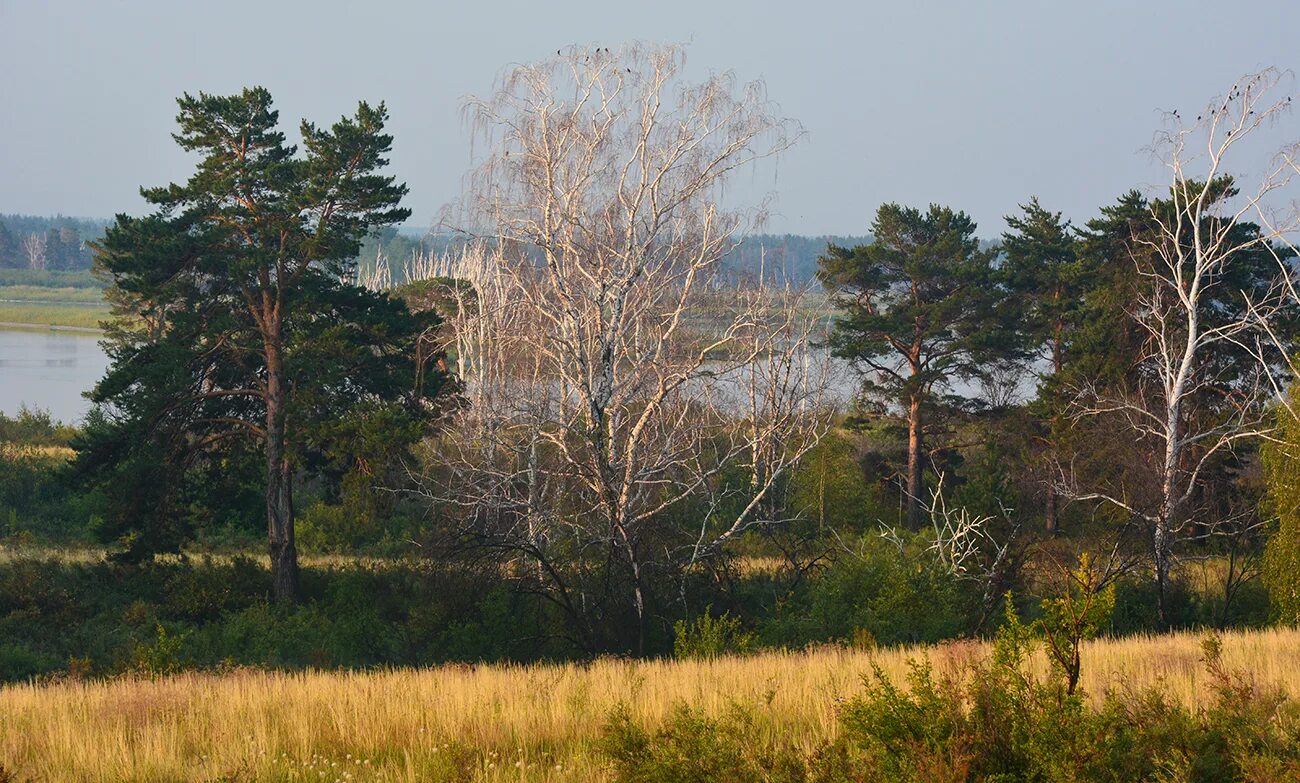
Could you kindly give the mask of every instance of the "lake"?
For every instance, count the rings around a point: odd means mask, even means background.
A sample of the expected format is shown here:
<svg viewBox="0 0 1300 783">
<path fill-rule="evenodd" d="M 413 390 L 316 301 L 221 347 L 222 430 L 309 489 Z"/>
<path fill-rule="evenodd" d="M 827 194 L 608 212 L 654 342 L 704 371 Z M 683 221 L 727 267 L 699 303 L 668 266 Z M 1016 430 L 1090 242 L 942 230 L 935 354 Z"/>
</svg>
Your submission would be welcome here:
<svg viewBox="0 0 1300 783">
<path fill-rule="evenodd" d="M 89 401 L 82 396 L 102 377 L 107 365 L 107 358 L 98 343 L 100 335 L 96 333 L 45 329 L 0 328 L 0 412 L 13 416 L 22 405 L 48 410 L 55 419 L 70 423 L 79 421 L 89 409 Z"/>
</svg>

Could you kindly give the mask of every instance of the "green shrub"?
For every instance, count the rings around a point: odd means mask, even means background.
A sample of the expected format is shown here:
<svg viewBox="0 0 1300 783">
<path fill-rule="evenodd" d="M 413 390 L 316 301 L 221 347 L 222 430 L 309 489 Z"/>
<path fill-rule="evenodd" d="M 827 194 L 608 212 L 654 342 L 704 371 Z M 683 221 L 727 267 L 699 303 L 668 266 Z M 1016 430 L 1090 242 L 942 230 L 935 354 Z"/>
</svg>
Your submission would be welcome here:
<svg viewBox="0 0 1300 783">
<path fill-rule="evenodd" d="M 53 670 L 59 666 L 61 662 L 51 656 L 40 653 L 25 646 L 21 643 L 0 644 L 0 681 L 15 681 L 28 679 Z"/>
<path fill-rule="evenodd" d="M 677 705 L 662 726 L 651 732 L 635 722 L 626 706 L 616 707 L 604 729 L 599 747 L 613 763 L 615 781 L 620 783 L 796 783 L 807 779 L 807 767 L 801 755 L 791 742 L 761 728 L 752 710 L 736 705 L 719 718 L 710 718 L 701 711 L 684 704 Z"/>
<path fill-rule="evenodd" d="M 713 659 L 724 655 L 750 652 L 754 648 L 755 635 L 743 629 L 741 620 L 725 612 L 715 618 L 707 607 L 705 612 L 691 621 L 679 620 L 674 624 L 674 656 L 683 659 Z"/>
<path fill-rule="evenodd" d="M 779 602 L 774 613 L 760 625 L 759 638 L 769 646 L 800 646 L 812 642 L 871 640 L 882 645 L 937 641 L 959 636 L 966 626 L 970 591 L 963 591 L 955 579 L 923 553 L 928 542 L 923 535 L 908 537 L 902 550 L 875 534 L 862 537 L 854 554 L 842 554 L 827 567 L 811 575 L 793 594 Z"/>
<path fill-rule="evenodd" d="M 854 779 L 906 782 L 939 780 L 982 781 L 1237 781 L 1294 780 L 1300 771 L 1300 711 L 1276 689 L 1259 689 L 1248 677 L 1223 670 L 1214 644 L 1207 646 L 1206 664 L 1215 694 L 1214 703 L 1204 710 L 1194 710 L 1173 702 L 1158 688 L 1138 692 L 1119 687 L 1108 692 L 1099 709 L 1089 708 L 1081 694 L 1070 694 L 1059 671 L 1044 679 L 1037 678 L 1026 663 L 1035 643 L 1029 629 L 1011 615 L 1000 633 L 990 660 L 975 664 L 960 678 L 950 675 L 936 678 L 927 664 L 915 664 L 907 691 L 896 687 L 877 671 L 862 695 L 848 702 L 841 713 L 842 732 L 826 758 L 835 760 L 832 771 Z"/>
<path fill-rule="evenodd" d="M 174 674 L 182 669 L 181 652 L 189 632 L 171 633 L 160 623 L 155 623 L 155 638 L 150 642 L 137 643 L 134 650 L 131 670 L 137 673 L 152 677 Z"/>
<path fill-rule="evenodd" d="M 1296 447 L 1300 442 L 1300 422 L 1285 406 L 1279 409 L 1277 440 L 1264 446 L 1263 462 L 1266 479 L 1268 508 L 1277 518 L 1278 524 L 1267 544 L 1263 566 L 1262 577 L 1269 590 L 1274 616 L 1282 623 L 1300 624 L 1300 460 Z"/>
</svg>

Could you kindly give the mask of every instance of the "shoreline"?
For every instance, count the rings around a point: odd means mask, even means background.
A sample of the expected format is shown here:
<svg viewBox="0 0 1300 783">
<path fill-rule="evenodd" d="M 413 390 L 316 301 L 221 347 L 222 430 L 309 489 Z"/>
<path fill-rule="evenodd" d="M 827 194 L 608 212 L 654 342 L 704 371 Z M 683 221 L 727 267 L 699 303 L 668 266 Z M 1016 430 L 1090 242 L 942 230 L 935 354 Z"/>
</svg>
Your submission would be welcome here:
<svg viewBox="0 0 1300 783">
<path fill-rule="evenodd" d="M 45 323 L 0 321 L 0 328 L 9 329 L 21 329 L 51 331 L 61 331 L 92 334 L 103 334 L 104 330 L 97 327 L 92 327 Z"/>
</svg>

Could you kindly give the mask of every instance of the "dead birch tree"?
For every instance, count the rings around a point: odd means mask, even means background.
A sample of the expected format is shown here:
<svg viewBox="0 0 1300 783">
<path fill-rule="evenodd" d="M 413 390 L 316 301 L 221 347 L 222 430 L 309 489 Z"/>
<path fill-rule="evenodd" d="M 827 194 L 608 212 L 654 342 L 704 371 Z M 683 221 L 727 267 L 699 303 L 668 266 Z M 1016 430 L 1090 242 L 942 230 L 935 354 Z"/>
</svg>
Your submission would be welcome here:
<svg viewBox="0 0 1300 783">
<path fill-rule="evenodd" d="M 1131 255 L 1142 285 L 1130 313 L 1145 335 L 1144 354 L 1137 359 L 1137 384 L 1125 390 L 1084 385 L 1076 388 L 1074 416 L 1108 415 L 1127 426 L 1151 454 L 1157 488 L 1154 503 L 1139 504 L 1130 497 L 1110 491 L 1081 491 L 1073 480 L 1063 484 L 1074 500 L 1093 499 L 1113 504 L 1147 526 L 1161 622 L 1168 623 L 1167 590 L 1177 542 L 1193 534 L 1210 535 L 1229 520 L 1216 519 L 1198 501 L 1206 471 L 1244 445 L 1269 436 L 1269 406 L 1284 383 L 1276 379 L 1287 364 L 1283 333 L 1294 318 L 1289 260 L 1296 254 L 1288 239 L 1300 225 L 1294 207 L 1281 214 L 1272 210 L 1273 202 L 1296 173 L 1294 147 L 1285 148 L 1253 182 L 1231 170 L 1245 154 L 1248 141 L 1290 106 L 1290 98 L 1276 96 L 1283 75 L 1270 69 L 1241 79 L 1192 120 L 1171 111 L 1168 129 L 1157 134 L 1154 151 L 1171 175 L 1168 197 L 1151 200 L 1149 225 L 1133 236 Z"/>
<path fill-rule="evenodd" d="M 35 270 L 44 270 L 47 265 L 47 238 L 45 234 L 34 232 L 24 236 L 21 244 L 28 263 L 28 268 Z"/>
<path fill-rule="evenodd" d="M 730 210 L 721 203 L 729 177 L 787 149 L 802 134 L 796 123 L 778 116 L 760 83 L 741 84 L 729 73 L 688 84 L 682 77 L 683 53 L 680 48 L 631 46 L 616 52 L 576 48 L 543 63 L 512 67 L 489 98 L 469 100 L 466 111 L 484 147 L 482 164 L 470 176 L 462 229 L 480 238 L 484 267 L 462 303 L 464 318 L 450 318 L 457 358 L 474 413 L 462 419 L 475 433 L 439 440 L 433 460 L 460 491 L 429 485 L 431 494 L 454 498 L 478 533 L 527 554 L 556 602 L 583 619 L 587 644 L 596 646 L 604 606 L 627 606 L 635 626 L 635 649 L 644 653 L 652 573 L 714 551 L 756 523 L 765 498 L 826 428 L 824 386 L 806 356 L 814 326 L 800 317 L 794 295 L 718 285 L 723 260 L 761 213 Z M 706 513 L 700 530 L 683 540 L 670 518 L 688 504 L 713 496 L 724 470 L 743 461 L 750 476 L 747 501 L 730 520 Z M 575 573 L 591 575 L 588 589 L 575 584 Z"/>
</svg>

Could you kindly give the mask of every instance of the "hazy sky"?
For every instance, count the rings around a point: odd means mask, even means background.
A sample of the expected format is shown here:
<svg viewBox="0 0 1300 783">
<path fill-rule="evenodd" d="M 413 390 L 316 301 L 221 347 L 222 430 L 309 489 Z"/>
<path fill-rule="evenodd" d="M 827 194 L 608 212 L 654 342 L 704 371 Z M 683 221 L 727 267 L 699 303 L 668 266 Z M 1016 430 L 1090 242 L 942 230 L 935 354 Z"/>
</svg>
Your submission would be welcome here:
<svg viewBox="0 0 1300 783">
<path fill-rule="evenodd" d="M 785 114 L 803 122 L 809 136 L 780 162 L 779 175 L 742 179 L 732 191 L 777 194 L 772 231 L 863 234 L 881 201 L 940 202 L 969 211 L 988 237 L 1001 232 L 1002 216 L 1032 195 L 1079 221 L 1129 187 L 1155 182 L 1160 174 L 1143 150 L 1161 121 L 1160 109 L 1197 110 L 1244 72 L 1268 66 L 1300 67 L 1300 2 L 948 2 L 715 2 L 711 0 L 464 2 L 151 2 L 0 0 L 0 211 L 101 217 L 143 210 L 137 187 L 185 179 L 193 163 L 171 140 L 176 96 L 185 91 L 232 92 L 252 83 L 269 87 L 292 134 L 300 117 L 327 122 L 353 109 L 357 99 L 388 101 L 394 138 L 393 170 L 411 186 L 412 221 L 425 225 L 458 191 L 471 149 L 458 107 L 464 95 L 487 92 L 504 64 L 540 59 L 569 43 L 615 47 L 624 41 L 689 42 L 688 65 L 697 72 L 732 69 L 743 79 L 762 78 Z"/>
</svg>

